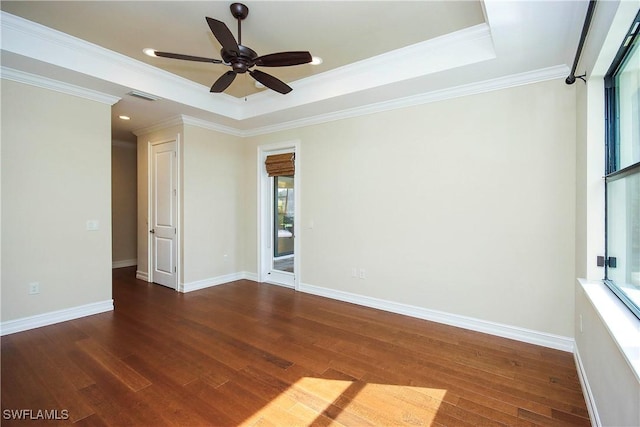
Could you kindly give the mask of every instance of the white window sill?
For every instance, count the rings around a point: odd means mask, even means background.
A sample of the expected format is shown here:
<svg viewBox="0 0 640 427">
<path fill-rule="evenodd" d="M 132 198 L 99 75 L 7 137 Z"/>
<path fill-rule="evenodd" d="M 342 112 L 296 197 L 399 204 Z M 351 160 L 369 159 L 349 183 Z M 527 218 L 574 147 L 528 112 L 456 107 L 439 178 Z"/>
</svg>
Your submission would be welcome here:
<svg viewBox="0 0 640 427">
<path fill-rule="evenodd" d="M 600 281 L 589 281 L 582 279 L 578 279 L 587 296 L 629 365 L 634 372 L 637 379 L 640 383 L 640 320 L 634 316 L 631 312 L 605 284 Z"/>
</svg>

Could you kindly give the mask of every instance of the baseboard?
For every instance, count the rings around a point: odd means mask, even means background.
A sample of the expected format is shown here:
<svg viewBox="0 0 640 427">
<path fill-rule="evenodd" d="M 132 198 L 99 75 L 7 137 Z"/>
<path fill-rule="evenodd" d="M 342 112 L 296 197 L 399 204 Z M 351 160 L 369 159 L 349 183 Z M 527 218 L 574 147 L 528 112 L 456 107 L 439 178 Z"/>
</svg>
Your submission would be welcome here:
<svg viewBox="0 0 640 427">
<path fill-rule="evenodd" d="M 574 358 L 580 383 L 581 385 L 587 408 L 590 420 L 592 426 L 596 427 L 600 427 L 602 426 L 597 409 L 591 388 L 590 387 L 586 373 L 577 346 L 574 348 Z"/>
<path fill-rule="evenodd" d="M 112 263 L 112 269 L 121 268 L 126 267 L 137 266 L 137 259 L 130 259 L 126 260 L 114 261 Z"/>
<path fill-rule="evenodd" d="M 571 338 L 473 318 L 380 299 L 306 284 L 300 284 L 299 291 L 382 310 L 449 325 L 542 346 L 569 352 L 574 352 L 574 340 Z M 178 291 L 183 293 L 190 292 L 242 279 L 259 282 L 258 274 L 244 271 L 207 279 L 186 283 L 178 286 Z M 137 271 L 136 278 L 148 281 L 148 276 L 146 272 Z"/>
<path fill-rule="evenodd" d="M 259 280 L 258 274 L 244 271 L 242 272 L 234 273 L 226 275 L 190 282 L 183 284 L 178 284 L 178 291 L 185 293 L 207 288 L 242 279 L 255 281 L 258 282 Z M 137 270 L 136 273 L 136 279 L 143 280 L 149 282 L 149 277 L 147 272 Z"/>
<path fill-rule="evenodd" d="M 257 282 L 259 282 L 259 278 L 258 274 L 244 271 L 244 272 L 241 273 L 243 277 L 242 278 L 242 279 L 249 280 Z"/>
<path fill-rule="evenodd" d="M 238 280 L 244 279 L 244 273 L 240 272 L 221 276 L 186 283 L 178 285 L 178 291 L 185 293 L 194 291 L 210 287 L 219 285 Z"/>
<path fill-rule="evenodd" d="M 79 318 L 109 311 L 113 311 L 114 307 L 112 299 L 104 301 L 98 302 L 46 313 L 4 322 L 0 323 L 0 335 L 7 335 L 49 325 Z"/>
<path fill-rule="evenodd" d="M 391 312 L 471 330 L 551 348 L 569 352 L 574 352 L 574 340 L 570 338 L 493 322 L 438 311 L 366 296 L 305 284 L 300 284 L 299 291 L 347 302 Z"/>
<path fill-rule="evenodd" d="M 149 282 L 149 277 L 148 273 L 143 271 L 137 270 L 136 273 L 136 279 L 142 280 L 148 282 Z"/>
</svg>

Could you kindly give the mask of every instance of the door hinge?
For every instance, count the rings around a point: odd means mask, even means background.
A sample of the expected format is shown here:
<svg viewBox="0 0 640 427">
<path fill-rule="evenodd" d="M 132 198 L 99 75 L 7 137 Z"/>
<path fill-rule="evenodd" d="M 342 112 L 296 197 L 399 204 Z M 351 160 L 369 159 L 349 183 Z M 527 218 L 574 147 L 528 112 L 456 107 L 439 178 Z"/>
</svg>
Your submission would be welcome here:
<svg viewBox="0 0 640 427">
<path fill-rule="evenodd" d="M 610 268 L 616 268 L 617 266 L 617 261 L 616 257 L 609 257 L 605 259 L 605 257 L 603 256 L 597 256 L 597 266 L 600 267 L 608 266 Z"/>
<path fill-rule="evenodd" d="M 174 266 L 174 272 L 177 273 L 177 266 Z"/>
<path fill-rule="evenodd" d="M 174 228 L 174 234 L 177 234 L 177 228 Z"/>
</svg>

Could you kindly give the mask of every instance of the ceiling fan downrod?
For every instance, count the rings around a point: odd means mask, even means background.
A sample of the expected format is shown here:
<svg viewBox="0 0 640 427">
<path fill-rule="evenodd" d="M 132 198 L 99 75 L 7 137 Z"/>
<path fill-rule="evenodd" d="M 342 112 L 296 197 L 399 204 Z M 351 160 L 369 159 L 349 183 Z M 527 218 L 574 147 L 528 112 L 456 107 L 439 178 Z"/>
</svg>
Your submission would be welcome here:
<svg viewBox="0 0 640 427">
<path fill-rule="evenodd" d="M 237 44 L 240 45 L 242 44 L 241 26 L 241 22 L 248 16 L 249 10 L 247 6 L 241 3 L 234 3 L 230 5 L 230 10 L 233 16 L 237 19 L 238 25 L 238 40 Z"/>
</svg>

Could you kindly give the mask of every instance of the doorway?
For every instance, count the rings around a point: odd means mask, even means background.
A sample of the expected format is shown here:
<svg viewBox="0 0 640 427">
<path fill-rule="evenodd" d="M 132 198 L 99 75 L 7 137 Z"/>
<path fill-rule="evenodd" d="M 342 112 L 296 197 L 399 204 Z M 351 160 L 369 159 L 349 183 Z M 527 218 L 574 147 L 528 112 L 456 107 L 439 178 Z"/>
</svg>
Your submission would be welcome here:
<svg viewBox="0 0 640 427">
<path fill-rule="evenodd" d="M 294 288 L 298 288 L 300 259 L 299 252 L 300 243 L 298 221 L 300 209 L 299 160 L 299 153 L 298 142 L 286 143 L 259 147 L 258 159 L 259 177 L 259 212 L 260 218 L 259 236 L 260 240 L 259 269 L 260 281 Z"/>
<path fill-rule="evenodd" d="M 177 139 L 163 142 L 151 143 L 149 152 L 150 172 L 150 187 L 149 200 L 150 216 L 149 227 L 150 281 L 177 290 L 177 263 L 178 229 L 177 189 L 178 185 Z"/>
</svg>

